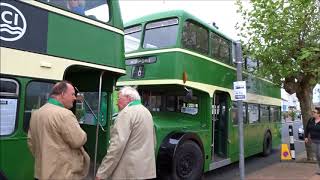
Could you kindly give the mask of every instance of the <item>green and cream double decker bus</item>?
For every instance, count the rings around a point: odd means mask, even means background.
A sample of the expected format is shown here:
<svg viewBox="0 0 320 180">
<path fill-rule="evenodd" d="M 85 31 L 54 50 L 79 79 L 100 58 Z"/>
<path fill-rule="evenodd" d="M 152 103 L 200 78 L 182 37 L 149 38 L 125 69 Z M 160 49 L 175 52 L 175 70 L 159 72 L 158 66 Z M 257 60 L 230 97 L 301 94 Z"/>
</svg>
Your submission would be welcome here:
<svg viewBox="0 0 320 180">
<path fill-rule="evenodd" d="M 0 0 L 0 55 L 1 59 L 0 96 L 0 179 L 20 180 L 25 179 L 33 179 L 33 172 L 34 161 L 27 145 L 27 135 L 31 113 L 45 103 L 52 87 L 57 81 L 68 80 L 79 90 L 86 100 L 86 104 L 92 105 L 88 108 L 84 103 L 76 103 L 74 111 L 88 137 L 85 147 L 91 158 L 93 164 L 94 160 L 100 161 L 106 153 L 109 140 L 109 129 L 112 107 L 112 94 L 116 81 L 120 76 L 125 74 L 124 53 L 124 38 L 123 25 L 118 0 L 7 0 Z M 100 127 L 98 142 L 96 144 L 96 127 L 98 123 Z"/>
<path fill-rule="evenodd" d="M 237 112 L 237 104 L 234 99 L 233 84 L 236 79 L 236 70 L 234 62 L 235 42 L 226 36 L 216 28 L 183 11 L 168 11 L 147 16 L 128 22 L 125 26 L 125 60 L 127 75 L 120 78 L 116 85 L 121 86 L 136 86 L 142 97 L 143 104 L 152 112 L 157 136 L 157 176 L 172 179 L 199 179 L 203 173 L 229 164 L 239 160 L 239 152 Z M 254 62 L 247 59 L 243 76 L 247 83 L 247 99 L 243 102 L 244 126 L 244 147 L 246 157 L 260 153 L 267 155 L 271 153 L 273 147 L 277 147 L 280 143 L 280 89 L 268 80 L 256 77 L 250 73 Z"/>
</svg>

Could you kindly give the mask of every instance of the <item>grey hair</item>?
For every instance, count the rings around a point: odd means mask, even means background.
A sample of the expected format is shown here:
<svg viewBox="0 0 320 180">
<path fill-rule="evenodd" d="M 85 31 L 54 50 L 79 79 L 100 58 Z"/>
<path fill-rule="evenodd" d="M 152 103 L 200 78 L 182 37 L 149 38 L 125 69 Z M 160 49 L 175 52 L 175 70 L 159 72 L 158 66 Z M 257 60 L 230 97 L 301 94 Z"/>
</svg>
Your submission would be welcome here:
<svg viewBox="0 0 320 180">
<path fill-rule="evenodd" d="M 121 88 L 119 92 L 120 93 L 124 96 L 130 97 L 133 100 L 141 100 L 141 98 L 138 92 L 135 88 L 129 86 L 125 86 Z"/>
</svg>

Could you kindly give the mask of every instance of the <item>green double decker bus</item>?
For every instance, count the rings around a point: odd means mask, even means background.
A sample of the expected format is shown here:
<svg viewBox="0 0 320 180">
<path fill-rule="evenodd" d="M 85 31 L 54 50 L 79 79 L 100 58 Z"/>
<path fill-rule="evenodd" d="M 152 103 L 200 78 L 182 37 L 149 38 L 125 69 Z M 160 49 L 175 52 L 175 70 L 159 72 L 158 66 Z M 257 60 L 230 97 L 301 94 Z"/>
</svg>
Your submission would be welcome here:
<svg viewBox="0 0 320 180">
<path fill-rule="evenodd" d="M 126 75 L 121 77 L 117 83 L 118 86 L 136 86 L 142 98 L 143 104 L 152 112 L 157 136 L 157 148 L 156 152 L 157 166 L 157 176 L 161 178 L 176 179 L 200 179 L 203 173 L 230 164 L 239 160 L 238 126 L 237 118 L 237 104 L 234 97 L 233 84 L 236 80 L 235 49 L 235 42 L 226 36 L 215 27 L 207 24 L 187 12 L 181 11 L 168 11 L 142 17 L 128 22 L 125 26 Z M 251 71 L 255 66 L 255 61 L 245 59 L 243 75 L 247 85 L 247 97 L 243 104 L 244 124 L 244 147 L 245 157 L 260 153 L 264 155 L 269 155 L 274 147 L 278 147 L 281 141 L 280 127 L 281 123 L 280 118 L 280 88 L 268 80 L 253 76 Z"/>
<path fill-rule="evenodd" d="M 84 97 L 87 101 L 75 103 L 73 111 L 87 134 L 87 142 L 85 147 L 91 158 L 93 167 L 95 166 L 94 162 L 98 162 L 104 157 L 109 141 L 109 129 L 112 110 L 112 93 L 116 85 L 116 81 L 120 76 L 125 74 L 124 53 L 124 36 L 123 25 L 118 0 L 113 0 L 0 0 L 0 57 L 1 61 L 0 94 L 0 179 L 18 180 L 25 179 L 33 179 L 34 169 L 34 161 L 27 145 L 27 135 L 31 113 L 43 105 L 47 100 L 52 87 L 57 81 L 66 80 L 71 82 Z M 96 131 L 100 125 L 98 136 L 96 136 Z"/>
</svg>

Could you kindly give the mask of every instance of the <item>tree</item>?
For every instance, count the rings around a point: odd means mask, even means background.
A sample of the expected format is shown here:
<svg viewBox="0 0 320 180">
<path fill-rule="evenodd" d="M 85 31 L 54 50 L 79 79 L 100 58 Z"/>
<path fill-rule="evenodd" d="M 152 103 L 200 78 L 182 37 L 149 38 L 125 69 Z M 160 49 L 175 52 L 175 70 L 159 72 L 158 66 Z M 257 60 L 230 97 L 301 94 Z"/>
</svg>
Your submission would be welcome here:
<svg viewBox="0 0 320 180">
<path fill-rule="evenodd" d="M 296 93 L 299 100 L 302 113 L 304 127 L 311 116 L 313 92 L 315 85 L 320 82 L 320 5 L 319 0 L 250 0 L 251 7 L 246 9 L 240 0 L 237 0 L 238 10 L 243 19 L 243 23 L 236 26 L 244 46 L 244 54 L 249 55 L 251 58 L 259 60 L 260 67 L 257 71 L 258 74 L 271 80 L 275 83 L 282 86 L 289 94 Z M 307 154 L 308 159 L 314 158 L 309 144 L 306 144 Z"/>
</svg>

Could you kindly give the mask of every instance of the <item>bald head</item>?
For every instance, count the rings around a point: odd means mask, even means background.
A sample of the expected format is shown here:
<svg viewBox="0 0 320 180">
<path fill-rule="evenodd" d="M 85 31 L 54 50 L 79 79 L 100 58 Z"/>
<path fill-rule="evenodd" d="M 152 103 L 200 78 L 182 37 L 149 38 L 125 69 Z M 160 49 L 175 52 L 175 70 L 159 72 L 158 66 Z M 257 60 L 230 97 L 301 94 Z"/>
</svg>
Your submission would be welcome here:
<svg viewBox="0 0 320 180">
<path fill-rule="evenodd" d="M 76 99 L 75 92 L 74 88 L 72 84 L 66 81 L 61 81 L 63 82 L 59 82 L 54 85 L 50 94 L 50 97 L 55 99 L 57 100 L 64 105 L 64 107 L 69 109 L 73 107 L 73 103 Z"/>
</svg>

